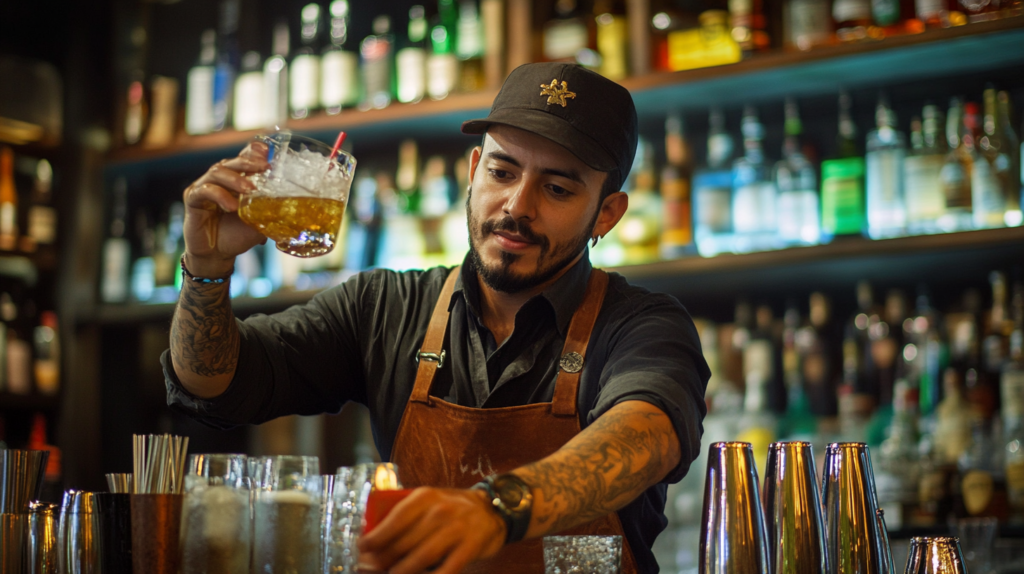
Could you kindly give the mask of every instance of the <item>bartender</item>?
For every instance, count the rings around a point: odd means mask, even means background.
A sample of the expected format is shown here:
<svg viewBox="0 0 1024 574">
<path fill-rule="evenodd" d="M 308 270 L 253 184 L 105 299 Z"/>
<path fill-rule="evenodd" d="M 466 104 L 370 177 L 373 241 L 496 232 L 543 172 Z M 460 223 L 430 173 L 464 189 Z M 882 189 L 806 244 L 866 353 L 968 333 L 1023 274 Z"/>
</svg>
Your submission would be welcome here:
<svg viewBox="0 0 1024 574">
<path fill-rule="evenodd" d="M 468 209 L 470 250 L 460 267 L 401 272 L 369 270 L 284 312 L 236 320 L 231 309 L 228 284 L 236 257 L 266 239 L 236 217 L 240 196 L 254 190 L 243 174 L 266 170 L 266 147 L 254 142 L 237 157 L 216 163 L 184 192 L 186 249 L 181 261 L 184 281 L 170 333 L 170 348 L 162 357 L 170 404 L 215 427 L 264 422 L 284 415 L 336 413 L 350 400 L 369 407 L 375 443 L 383 459 L 397 463 L 403 486 L 416 488 L 376 529 L 359 540 L 360 560 L 366 568 L 409 574 L 437 566 L 436 572 L 543 572 L 541 537 L 558 533 L 623 535 L 622 572 L 658 572 L 651 545 L 665 526 L 666 486 L 681 479 L 699 452 L 708 371 L 692 319 L 676 299 L 629 285 L 620 275 L 593 269 L 587 251 L 613 228 L 627 208 L 628 196 L 620 190 L 632 164 L 638 140 L 636 110 L 626 88 L 573 64 L 545 63 L 520 66 L 509 75 L 486 118 L 464 122 L 463 133 L 482 135 L 482 144 L 471 152 Z"/>
</svg>

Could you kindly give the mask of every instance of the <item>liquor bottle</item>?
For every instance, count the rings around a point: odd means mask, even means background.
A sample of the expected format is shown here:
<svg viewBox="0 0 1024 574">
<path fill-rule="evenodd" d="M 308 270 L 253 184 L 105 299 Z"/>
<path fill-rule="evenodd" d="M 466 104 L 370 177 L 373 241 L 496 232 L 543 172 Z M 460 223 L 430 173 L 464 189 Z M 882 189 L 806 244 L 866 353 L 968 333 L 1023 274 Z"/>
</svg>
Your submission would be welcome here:
<svg viewBox="0 0 1024 574">
<path fill-rule="evenodd" d="M 688 252 L 693 246 L 693 226 L 691 211 L 692 152 L 684 134 L 682 117 L 677 113 L 672 113 L 666 118 L 665 127 L 666 134 L 665 138 L 666 164 L 662 170 L 660 188 L 662 201 L 663 217 L 661 244 L 661 257 L 667 259 L 678 257 Z"/>
<path fill-rule="evenodd" d="M 1005 424 L 1006 438 L 1004 442 L 1005 472 L 1011 515 L 1010 520 L 1017 524 L 1024 523 L 1024 284 L 1018 281 L 1014 284 L 1012 301 L 1013 313 L 1013 331 L 1010 338 L 1009 360 L 1003 365 L 1001 377 L 1002 418 Z"/>
<path fill-rule="evenodd" d="M 419 223 L 420 215 L 418 176 L 414 193 L 408 189 L 400 191 L 396 190 L 395 181 L 390 173 L 381 170 L 377 175 L 377 191 L 382 207 L 381 251 L 379 257 L 379 265 L 388 269 L 401 270 L 423 268 L 424 242 Z M 400 164 L 404 159 L 401 153 L 400 149 Z M 403 170 L 400 165 L 399 174 Z"/>
<path fill-rule="evenodd" d="M 764 4 L 762 0 L 728 0 L 728 6 L 732 31 L 732 36 L 739 45 L 744 54 L 763 51 L 770 48 L 770 37 L 767 30 L 767 22 L 764 10 Z"/>
<path fill-rule="evenodd" d="M 350 202 L 352 221 L 345 245 L 347 252 L 345 260 L 350 270 L 359 271 L 377 265 L 378 255 L 380 248 L 380 234 L 382 219 L 382 208 L 377 191 L 377 178 L 372 175 L 362 175 L 353 182 L 352 196 Z M 364 168 L 363 174 L 369 174 L 371 170 Z"/>
<path fill-rule="evenodd" d="M 264 82 L 263 95 L 263 127 L 285 126 L 289 115 L 289 108 L 288 104 L 289 88 L 288 60 L 290 48 L 289 28 L 286 22 L 279 22 L 274 26 L 273 37 L 272 55 L 264 62 L 263 75 Z"/>
<path fill-rule="evenodd" d="M 819 198 L 816 174 L 813 167 L 802 151 L 800 137 L 803 130 L 796 103 L 792 98 L 787 98 L 785 105 L 785 136 L 782 153 L 782 158 L 775 166 L 774 180 L 777 188 L 778 232 L 780 241 L 786 245 L 814 245 L 820 242 Z"/>
<path fill-rule="evenodd" d="M 144 73 L 140 68 L 131 72 L 132 78 L 128 86 L 123 126 L 124 130 L 123 136 L 125 144 L 131 146 L 140 142 L 146 130 L 149 114 L 149 108 L 144 85 Z"/>
<path fill-rule="evenodd" d="M 481 0 L 480 7 L 484 39 L 484 69 L 485 87 L 492 89 L 499 89 L 506 76 L 507 67 L 506 62 L 507 57 L 506 50 L 506 9 L 504 0 Z M 514 8 L 509 9 L 514 12 Z"/>
<path fill-rule="evenodd" d="M 987 87 L 983 94 L 984 109 L 983 130 L 976 142 L 973 166 L 971 176 L 973 225 L 978 229 L 1004 226 L 1006 213 L 1011 204 L 1011 197 L 1016 195 L 1017 187 L 1011 158 L 1017 154 L 1008 149 L 1010 143 L 1005 136 L 997 104 L 997 96 L 995 88 Z"/>
<path fill-rule="evenodd" d="M 878 468 L 875 472 L 875 481 L 879 506 L 885 513 L 886 526 L 891 529 L 900 529 L 908 522 L 918 499 L 918 478 L 919 465 L 917 447 L 917 428 L 916 395 L 906 380 L 902 379 L 896 383 L 894 390 L 894 409 L 892 421 L 886 431 L 886 437 L 878 449 Z"/>
<path fill-rule="evenodd" d="M 651 19 L 651 28 L 650 35 L 652 44 L 651 53 L 651 70 L 656 71 L 670 71 L 669 37 L 672 33 L 679 30 L 683 27 L 682 17 L 672 6 L 661 3 L 652 3 L 650 11 L 654 13 Z"/>
<path fill-rule="evenodd" d="M 1011 125 L 1012 112 L 1009 94 L 1005 91 L 999 91 L 997 95 L 998 120 L 996 129 L 1001 131 L 1003 143 L 1002 147 L 1005 151 L 1009 164 L 1009 168 L 1006 172 L 1007 206 L 1004 222 L 1009 227 L 1020 226 L 1024 221 L 1024 215 L 1021 210 L 1021 192 L 1024 187 L 1024 176 L 1021 161 L 1023 154 L 1018 154 L 1016 150 L 1022 149 L 1020 138 Z"/>
<path fill-rule="evenodd" d="M 457 16 L 453 4 L 454 0 L 438 0 L 438 16 L 430 31 L 430 38 L 431 52 L 427 59 L 427 93 L 431 99 L 438 100 L 443 99 L 455 89 L 458 79 L 458 60 L 454 52 L 454 39 Z"/>
<path fill-rule="evenodd" d="M 764 129 L 753 106 L 745 106 L 741 127 L 745 154 L 733 163 L 733 184 L 732 215 L 733 229 L 736 239 L 737 250 L 742 252 L 775 247 L 777 226 L 776 207 L 776 189 L 771 177 L 770 170 L 763 153 L 762 143 L 764 135 Z"/>
<path fill-rule="evenodd" d="M 59 331 L 56 314 L 52 311 L 45 311 L 40 314 L 40 324 L 34 328 L 34 377 L 38 391 L 45 395 L 54 395 L 58 392 L 60 384 L 60 354 Z"/>
<path fill-rule="evenodd" d="M 578 9 L 577 0 L 556 0 L 554 7 L 555 13 L 554 17 L 545 23 L 542 35 L 543 41 L 542 55 L 545 61 L 576 62 L 580 53 L 588 48 L 590 39 L 588 26 L 583 15 Z"/>
<path fill-rule="evenodd" d="M 946 156 L 940 175 L 940 184 L 946 203 L 944 215 L 939 219 L 939 226 L 942 231 L 950 232 L 970 229 L 972 225 L 971 209 L 972 205 L 971 175 L 973 160 L 973 136 L 965 128 L 965 108 L 960 98 L 952 98 L 950 104 L 946 125 L 946 136 L 950 151 Z"/>
<path fill-rule="evenodd" d="M 129 269 L 130 245 L 126 237 L 127 197 L 127 182 L 124 177 L 120 177 L 113 183 L 112 204 L 112 213 L 110 222 L 109 235 L 104 242 L 103 251 L 103 272 L 101 278 L 101 300 L 105 303 L 120 303 L 127 300 L 129 283 L 128 277 Z"/>
<path fill-rule="evenodd" d="M 618 81 L 628 76 L 628 54 L 627 50 L 628 32 L 628 25 L 624 0 L 597 0 L 594 5 L 594 11 L 596 26 L 596 40 L 597 50 L 601 57 L 601 64 L 598 71 L 607 78 Z"/>
<path fill-rule="evenodd" d="M 801 346 L 801 338 L 806 327 L 802 327 L 800 314 L 794 303 L 790 302 L 787 306 L 783 320 L 781 371 L 786 393 L 786 411 L 780 422 L 780 437 L 789 440 L 813 440 L 817 434 L 817 421 L 812 411 L 811 403 L 806 392 L 806 382 L 803 377 L 805 371 Z"/>
<path fill-rule="evenodd" d="M 216 30 L 209 29 L 203 32 L 201 39 L 201 48 L 198 63 L 189 70 L 187 80 L 186 128 L 187 133 L 194 135 L 209 133 L 214 130 L 214 90 L 216 51 Z"/>
<path fill-rule="evenodd" d="M 873 374 L 875 378 L 872 386 L 876 391 L 877 402 L 881 406 L 891 405 L 893 401 L 894 385 L 900 374 L 901 358 L 903 347 L 903 323 L 906 316 L 906 306 L 904 294 L 898 290 L 892 290 L 887 294 L 884 315 L 875 320 L 874 316 L 869 318 L 868 333 L 871 357 L 874 367 Z"/>
<path fill-rule="evenodd" d="M 179 82 L 176 78 L 161 76 L 153 76 L 150 83 L 150 92 L 151 109 L 149 123 L 142 141 L 143 147 L 147 149 L 157 149 L 169 146 L 174 139 L 177 127 Z"/>
<path fill-rule="evenodd" d="M 832 38 L 832 20 L 830 3 L 826 0 L 790 0 L 783 5 L 784 32 L 783 45 L 785 49 L 806 51 L 821 46 L 829 44 Z"/>
<path fill-rule="evenodd" d="M 912 4 L 908 4 L 905 0 L 871 0 L 871 10 L 874 27 L 869 31 L 882 36 L 890 36 L 902 34 L 907 32 L 908 25 L 907 20 L 915 18 L 915 10 Z"/>
<path fill-rule="evenodd" d="M 823 241 L 835 236 L 862 234 L 865 226 L 865 210 L 864 183 L 865 165 L 864 158 L 859 152 L 855 126 L 851 114 L 852 101 L 848 93 L 842 91 L 839 96 L 838 133 L 838 152 L 836 157 L 822 162 L 822 192 L 821 196 L 822 210 L 822 227 Z"/>
<path fill-rule="evenodd" d="M 937 105 L 929 104 L 923 108 L 923 118 L 920 122 L 920 130 L 912 133 L 911 142 L 911 151 L 904 160 L 903 169 L 907 217 L 907 229 L 910 234 L 919 234 L 934 233 L 938 231 L 937 223 L 945 211 L 945 200 L 940 183 L 940 174 L 947 153 L 946 140 L 940 135 L 941 113 Z"/>
<path fill-rule="evenodd" d="M 260 54 L 254 51 L 250 51 L 243 54 L 241 72 L 236 80 L 234 90 L 233 127 L 237 130 L 259 129 L 264 123 L 263 113 L 265 108 L 262 101 L 264 84 Z"/>
<path fill-rule="evenodd" d="M 355 52 L 345 48 L 349 38 L 350 9 L 348 0 L 335 0 L 329 5 L 330 23 L 330 42 L 321 55 L 321 79 L 320 104 L 328 115 L 337 115 L 343 108 L 357 105 L 359 100 L 359 55 Z"/>
<path fill-rule="evenodd" d="M 811 324 L 801 327 L 796 334 L 796 346 L 800 359 L 801 378 L 811 411 L 815 415 L 825 417 L 834 417 L 837 413 L 837 384 L 842 366 L 841 351 L 835 345 L 837 339 L 833 330 L 830 305 L 827 297 L 818 291 L 810 295 L 809 320 Z"/>
<path fill-rule="evenodd" d="M 364 94 L 364 100 L 359 107 L 369 109 L 383 109 L 391 103 L 392 97 L 392 80 L 393 38 L 390 33 L 391 24 L 389 15 L 381 15 L 374 18 L 372 27 L 373 33 L 362 41 L 360 48 Z"/>
<path fill-rule="evenodd" d="M 866 148 L 866 198 L 868 233 L 871 238 L 875 239 L 899 236 L 904 234 L 906 225 L 906 213 L 904 201 L 902 166 L 906 148 L 905 136 L 896 129 L 896 117 L 883 97 L 876 106 L 876 129 L 868 133 Z"/>
<path fill-rule="evenodd" d="M 835 0 L 832 9 L 832 16 L 837 40 L 841 42 L 854 42 L 863 40 L 868 37 L 868 30 L 872 23 L 871 0 Z"/>
<path fill-rule="evenodd" d="M 925 28 L 931 29 L 938 28 L 946 28 L 951 26 L 950 15 L 946 0 L 915 0 L 915 13 L 916 19 L 924 24 Z"/>
<path fill-rule="evenodd" d="M 779 426 L 778 418 L 771 408 L 770 399 L 775 373 L 775 347 L 763 321 L 765 313 L 770 323 L 771 313 L 769 308 L 766 313 L 762 310 L 758 311 L 758 327 L 750 333 L 750 337 L 743 350 L 743 366 L 745 386 L 744 401 L 744 415 L 739 427 L 738 440 L 752 443 L 756 462 L 760 468 L 765 468 L 768 446 L 776 440 Z"/>
<path fill-rule="evenodd" d="M 424 266 L 431 267 L 447 263 L 445 223 L 452 204 L 450 180 L 445 176 L 445 158 L 439 155 L 430 157 L 425 163 L 421 180 L 420 227 L 424 242 Z"/>
<path fill-rule="evenodd" d="M 408 31 L 406 42 L 406 46 L 397 51 L 396 56 L 397 84 L 397 100 L 403 103 L 411 103 L 420 101 L 426 94 L 426 39 L 428 24 L 423 6 L 415 5 L 410 8 Z"/>
<path fill-rule="evenodd" d="M 732 173 L 729 167 L 732 161 L 734 145 L 733 139 L 726 129 L 724 112 L 716 107 L 710 110 L 706 166 L 693 175 L 693 206 L 694 236 L 699 252 L 705 256 L 710 256 L 726 250 L 726 242 L 732 231 Z"/>
<path fill-rule="evenodd" d="M 992 304 L 986 324 L 985 335 L 981 344 L 981 352 L 982 356 L 981 365 L 985 377 L 991 381 L 998 381 L 1004 364 L 1009 359 L 1010 341 L 1014 327 L 1014 322 L 1009 304 L 1007 279 L 1006 274 L 998 271 L 994 271 L 989 274 L 989 279 L 992 290 Z"/>
<path fill-rule="evenodd" d="M 656 175 L 654 161 L 654 148 L 646 138 L 640 138 L 630 175 L 623 187 L 628 192 L 630 199 L 629 206 L 619 223 L 613 230 L 592 252 L 605 266 L 651 262 L 658 260 L 663 212 L 661 198 L 656 194 L 655 185 Z"/>
<path fill-rule="evenodd" d="M 321 63 L 319 51 L 321 10 L 319 4 L 311 3 L 303 7 L 300 14 L 301 18 L 301 45 L 292 60 L 289 70 L 289 107 L 292 118 L 299 119 L 308 117 L 318 109 L 320 97 L 320 75 Z"/>
<path fill-rule="evenodd" d="M 237 39 L 241 0 L 221 0 L 219 27 L 217 38 L 218 43 L 215 64 L 213 96 L 213 112 L 214 116 L 213 129 L 219 131 L 227 127 L 232 117 L 233 91 L 240 64 L 240 57 Z"/>
<path fill-rule="evenodd" d="M 0 250 L 11 251 L 17 248 L 19 234 L 17 217 L 18 213 L 17 205 L 18 199 L 14 178 L 14 154 L 11 148 L 4 147 L 0 149 Z"/>
<path fill-rule="evenodd" d="M 456 37 L 456 55 L 459 61 L 459 90 L 463 92 L 474 92 L 483 88 L 485 84 L 483 65 L 484 47 L 483 27 L 477 7 L 477 0 L 459 0 L 459 14 Z"/>
<path fill-rule="evenodd" d="M 6 385 L 9 392 L 16 394 L 28 394 L 32 392 L 32 366 L 31 333 L 25 326 L 34 319 L 34 310 L 30 302 L 6 293 L 7 298 L 0 305 L 3 309 L 0 313 L 7 325 L 6 348 Z"/>
<path fill-rule="evenodd" d="M 1005 521 L 1008 516 L 1008 505 L 1004 464 L 1003 444 L 1002 437 L 997 437 L 995 431 L 989 421 L 974 419 L 971 424 L 971 439 L 969 447 L 964 451 L 959 460 L 960 486 L 959 493 L 962 501 L 956 508 L 959 518 L 990 517 Z"/>
<path fill-rule="evenodd" d="M 849 386 L 854 394 L 868 397 L 873 405 L 877 404 L 878 391 L 877 384 L 877 371 L 871 346 L 870 327 L 880 322 L 882 311 L 875 305 L 872 286 L 866 281 L 859 281 L 856 287 L 857 310 L 847 326 L 843 344 L 843 383 Z"/>
<path fill-rule="evenodd" d="M 30 207 L 28 211 L 27 224 L 27 236 L 22 238 L 22 250 L 28 252 L 35 251 L 39 248 L 52 249 L 56 241 L 58 216 L 56 210 L 52 205 L 52 193 L 53 171 L 50 163 L 46 158 L 38 161 L 36 168 Z"/>
</svg>

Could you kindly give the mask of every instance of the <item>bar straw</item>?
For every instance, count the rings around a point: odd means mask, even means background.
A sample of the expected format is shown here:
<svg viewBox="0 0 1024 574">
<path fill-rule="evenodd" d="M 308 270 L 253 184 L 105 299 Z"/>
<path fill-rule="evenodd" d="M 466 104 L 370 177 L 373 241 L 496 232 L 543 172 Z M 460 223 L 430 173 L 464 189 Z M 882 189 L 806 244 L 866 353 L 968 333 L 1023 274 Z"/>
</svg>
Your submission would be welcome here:
<svg viewBox="0 0 1024 574">
<path fill-rule="evenodd" d="M 338 136 L 330 154 L 329 159 L 332 163 L 334 159 L 337 155 L 347 136 L 346 131 L 341 131 Z"/>
<path fill-rule="evenodd" d="M 132 492 L 139 494 L 179 494 L 183 491 L 185 465 L 189 438 L 166 434 L 162 435 L 133 435 L 134 480 L 131 485 Z"/>
</svg>

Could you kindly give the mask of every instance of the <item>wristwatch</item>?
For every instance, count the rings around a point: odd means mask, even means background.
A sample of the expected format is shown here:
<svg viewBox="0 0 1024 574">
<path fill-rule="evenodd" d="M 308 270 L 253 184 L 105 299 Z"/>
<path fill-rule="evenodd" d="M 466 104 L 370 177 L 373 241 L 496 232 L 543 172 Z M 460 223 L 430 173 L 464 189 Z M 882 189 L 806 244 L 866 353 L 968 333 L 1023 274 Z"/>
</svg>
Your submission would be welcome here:
<svg viewBox="0 0 1024 574">
<path fill-rule="evenodd" d="M 524 481 L 514 474 L 502 474 L 489 476 L 471 488 L 481 490 L 487 494 L 493 508 L 506 523 L 506 544 L 522 540 L 525 536 L 530 522 L 533 499 L 532 491 Z"/>
</svg>

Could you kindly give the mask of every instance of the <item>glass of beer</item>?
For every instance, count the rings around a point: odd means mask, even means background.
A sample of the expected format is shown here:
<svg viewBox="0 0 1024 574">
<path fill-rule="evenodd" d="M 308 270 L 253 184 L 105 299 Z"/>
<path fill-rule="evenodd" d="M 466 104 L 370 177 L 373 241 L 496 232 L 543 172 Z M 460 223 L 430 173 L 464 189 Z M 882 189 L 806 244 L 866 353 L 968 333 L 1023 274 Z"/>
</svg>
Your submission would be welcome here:
<svg viewBox="0 0 1024 574">
<path fill-rule="evenodd" d="M 317 572 L 322 569 L 320 530 L 321 526 L 320 514 L 321 482 L 318 457 L 300 456 L 271 456 L 262 459 L 263 487 L 257 492 L 255 506 L 255 532 L 253 546 L 253 571 L 268 574 L 283 574 Z"/>
<path fill-rule="evenodd" d="M 339 239 L 339 233 L 357 161 L 352 155 L 339 150 L 332 158 L 332 148 L 324 143 L 286 131 L 279 131 L 269 136 L 257 135 L 256 140 L 269 146 L 267 160 L 270 167 L 266 171 L 247 176 L 256 189 L 251 193 L 242 195 L 238 213 L 241 219 L 274 241 L 279 250 L 297 257 L 313 257 L 326 254 L 334 249 Z"/>
<path fill-rule="evenodd" d="M 190 458 L 186 477 L 180 542 L 182 555 L 181 570 L 183 574 L 248 574 L 250 562 L 251 525 L 249 484 L 245 478 L 247 457 L 243 454 L 192 454 Z"/>
</svg>

